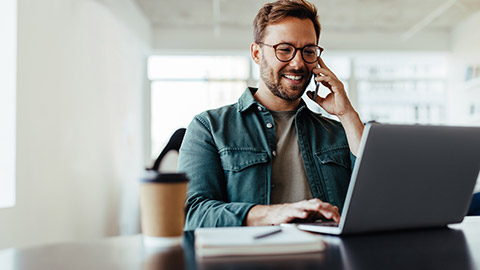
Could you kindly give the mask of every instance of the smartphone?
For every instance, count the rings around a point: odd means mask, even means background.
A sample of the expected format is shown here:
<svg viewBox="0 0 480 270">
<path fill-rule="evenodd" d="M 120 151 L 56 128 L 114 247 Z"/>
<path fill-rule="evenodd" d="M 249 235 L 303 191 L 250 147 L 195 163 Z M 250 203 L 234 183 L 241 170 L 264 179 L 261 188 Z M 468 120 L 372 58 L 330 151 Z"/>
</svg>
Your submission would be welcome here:
<svg viewBox="0 0 480 270">
<path fill-rule="evenodd" d="M 313 101 L 315 101 L 318 95 L 318 94 L 320 83 L 318 82 L 314 79 L 315 85 L 316 85 L 315 90 L 313 96 Z M 318 63 L 317 61 L 317 68 L 321 68 L 320 67 Z M 315 75 L 314 76 L 315 78 Z"/>
</svg>

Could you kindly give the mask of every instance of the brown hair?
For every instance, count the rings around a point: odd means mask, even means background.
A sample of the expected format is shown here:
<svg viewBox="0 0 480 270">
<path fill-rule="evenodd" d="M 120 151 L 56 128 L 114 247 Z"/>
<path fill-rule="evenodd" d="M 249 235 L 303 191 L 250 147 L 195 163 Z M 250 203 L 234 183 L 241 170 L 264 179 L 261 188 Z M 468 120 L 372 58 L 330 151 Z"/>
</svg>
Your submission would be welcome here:
<svg viewBox="0 0 480 270">
<path fill-rule="evenodd" d="M 295 17 L 301 19 L 310 19 L 313 23 L 317 37 L 317 43 L 319 38 L 321 27 L 318 19 L 317 10 L 314 5 L 304 0 L 279 0 L 274 2 L 265 4 L 259 11 L 255 18 L 253 23 L 254 29 L 254 42 L 262 42 L 265 34 L 265 30 L 268 25 L 276 23 L 288 17 Z"/>
</svg>

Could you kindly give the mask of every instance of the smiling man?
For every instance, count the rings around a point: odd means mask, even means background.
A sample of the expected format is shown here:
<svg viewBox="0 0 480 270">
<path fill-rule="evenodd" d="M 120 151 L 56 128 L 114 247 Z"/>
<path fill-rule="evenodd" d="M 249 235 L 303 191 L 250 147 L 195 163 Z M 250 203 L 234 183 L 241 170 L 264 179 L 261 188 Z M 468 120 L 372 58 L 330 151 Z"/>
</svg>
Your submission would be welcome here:
<svg viewBox="0 0 480 270">
<path fill-rule="evenodd" d="M 179 170 L 186 173 L 190 179 L 186 207 L 186 231 L 199 227 L 235 226 L 248 225 L 268 225 L 320 218 L 339 220 L 355 159 L 363 130 L 363 124 L 348 99 L 343 85 L 321 59 L 322 48 L 318 46 L 320 31 L 316 8 L 304 0 L 280 0 L 266 5 L 260 9 L 254 21 L 254 40 L 250 49 L 252 58 L 260 67 L 260 81 L 258 89 L 249 87 L 235 104 L 204 112 L 196 116 L 188 128 L 180 151 Z M 331 91 L 326 97 L 315 96 L 315 101 L 327 112 L 338 117 L 340 122 L 326 118 L 309 110 L 301 98 L 312 77 Z M 313 99 L 315 94 L 308 92 L 308 98 Z"/>
</svg>

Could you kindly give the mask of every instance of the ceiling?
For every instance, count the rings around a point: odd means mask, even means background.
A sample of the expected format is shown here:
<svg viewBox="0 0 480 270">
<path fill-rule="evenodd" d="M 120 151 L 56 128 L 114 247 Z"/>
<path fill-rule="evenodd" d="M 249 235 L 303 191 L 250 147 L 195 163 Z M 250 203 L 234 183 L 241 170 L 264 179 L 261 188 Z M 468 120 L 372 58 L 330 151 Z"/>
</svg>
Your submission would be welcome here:
<svg viewBox="0 0 480 270">
<path fill-rule="evenodd" d="M 446 31 L 470 14 L 480 9 L 480 0 L 312 0 L 311 2 L 317 6 L 322 27 L 331 31 L 396 31 L 409 31 L 418 24 L 423 23 L 420 31 L 432 29 Z M 203 27 L 227 26 L 231 28 L 250 28 L 254 17 L 261 6 L 270 1 L 260 0 L 179 0 L 172 1 L 162 0 L 136 0 L 144 14 L 148 17 L 154 27 L 179 26 L 191 27 L 205 26 Z"/>
<path fill-rule="evenodd" d="M 377 39 L 387 39 L 383 35 L 389 35 L 390 44 L 385 46 L 395 46 L 395 42 L 418 39 L 417 45 L 423 46 L 430 41 L 430 47 L 435 47 L 436 42 L 446 44 L 452 28 L 462 20 L 471 14 L 480 10 L 480 0 L 310 0 L 318 9 L 323 36 L 327 34 L 327 41 L 340 40 L 331 46 L 338 47 L 348 43 L 356 43 L 365 36 L 365 47 L 369 47 Z M 181 38 L 183 43 L 192 42 L 202 39 L 213 39 L 226 38 L 238 43 L 244 39 L 250 40 L 246 33 L 251 33 L 253 19 L 260 8 L 270 0 L 177 0 L 173 1 L 161 0 L 135 0 L 146 16 L 151 22 L 157 44 L 161 47 L 170 39 L 177 39 L 176 32 L 180 36 L 194 35 L 190 40 L 186 37 Z M 237 33 L 243 37 L 236 37 L 232 34 L 226 36 L 225 32 Z M 215 34 L 207 37 L 207 30 Z M 181 46 L 180 42 L 168 46 Z M 163 39 L 158 37 L 163 34 Z"/>
</svg>

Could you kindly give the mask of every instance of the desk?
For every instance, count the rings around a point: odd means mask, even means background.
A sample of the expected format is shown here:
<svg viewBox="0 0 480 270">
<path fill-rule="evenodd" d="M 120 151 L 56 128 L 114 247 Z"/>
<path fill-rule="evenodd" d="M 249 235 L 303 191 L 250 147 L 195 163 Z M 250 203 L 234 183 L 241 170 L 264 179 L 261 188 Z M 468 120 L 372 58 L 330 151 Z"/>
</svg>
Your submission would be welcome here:
<svg viewBox="0 0 480 270">
<path fill-rule="evenodd" d="M 0 250 L 0 270 L 31 270 L 80 269 L 85 270 L 104 269 L 140 269 L 144 270 L 163 269 L 457 269 L 480 269 L 480 217 L 467 217 L 463 223 L 442 229 L 423 230 L 387 233 L 342 237 L 326 236 L 325 240 L 329 245 L 323 253 L 269 257 L 259 257 L 218 259 L 199 262 L 195 260 L 193 244 L 193 232 L 186 232 L 183 247 L 150 254 L 144 250 L 141 235 L 115 237 L 92 241 L 56 244 L 22 249 L 12 249 Z"/>
</svg>

